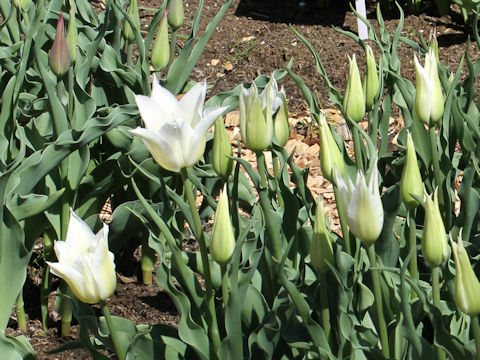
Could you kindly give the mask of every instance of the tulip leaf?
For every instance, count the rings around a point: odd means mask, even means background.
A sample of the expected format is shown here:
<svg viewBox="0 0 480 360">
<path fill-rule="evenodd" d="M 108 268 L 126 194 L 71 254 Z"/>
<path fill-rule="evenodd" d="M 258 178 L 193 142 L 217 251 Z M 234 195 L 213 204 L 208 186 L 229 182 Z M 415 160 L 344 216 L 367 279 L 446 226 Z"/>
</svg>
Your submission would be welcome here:
<svg viewBox="0 0 480 360">
<path fill-rule="evenodd" d="M 4 359 L 13 360 L 36 360 L 37 358 L 33 349 L 27 338 L 23 335 L 16 337 L 12 337 L 3 333 L 0 333 L 0 352 Z"/>
</svg>

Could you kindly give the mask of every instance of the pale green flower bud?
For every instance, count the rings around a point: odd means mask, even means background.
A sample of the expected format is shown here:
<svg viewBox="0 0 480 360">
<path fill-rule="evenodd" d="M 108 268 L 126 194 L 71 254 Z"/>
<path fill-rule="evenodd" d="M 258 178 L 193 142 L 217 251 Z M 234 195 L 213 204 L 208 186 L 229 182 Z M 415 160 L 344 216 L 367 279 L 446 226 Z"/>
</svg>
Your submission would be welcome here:
<svg viewBox="0 0 480 360">
<path fill-rule="evenodd" d="M 215 128 L 213 144 L 213 166 L 215 171 L 219 176 L 225 180 L 229 177 L 233 169 L 233 159 L 229 158 L 229 156 L 233 156 L 232 147 L 226 130 L 224 124 L 222 117 L 218 117 L 215 121 Z"/>
<path fill-rule="evenodd" d="M 377 67 L 375 57 L 372 50 L 370 46 L 367 45 L 366 50 L 366 73 L 365 80 L 363 84 L 363 90 L 365 95 L 366 105 L 366 109 L 371 109 L 375 102 L 377 95 L 379 91 L 379 75 L 377 71 Z"/>
<path fill-rule="evenodd" d="M 139 17 L 137 0 L 130 0 L 129 6 L 127 11 L 137 30 L 140 31 L 140 21 Z M 128 43 L 131 43 L 135 42 L 135 35 L 133 30 L 130 24 L 126 19 L 124 23 L 123 36 Z"/>
<path fill-rule="evenodd" d="M 66 39 L 70 56 L 70 61 L 71 59 L 72 64 L 75 63 L 76 59 L 76 49 L 78 42 L 78 31 L 75 16 L 75 12 L 73 6 L 70 10 L 69 15 L 70 18 L 67 30 L 67 34 Z"/>
<path fill-rule="evenodd" d="M 272 115 L 279 108 L 281 101 L 278 95 L 278 90 L 276 80 L 272 76 L 262 93 L 259 96 L 256 84 L 252 83 L 251 87 L 247 89 L 242 86 L 239 94 L 240 128 L 241 135 L 245 146 L 249 149 L 255 152 L 259 152 L 264 150 L 271 146 L 274 133 L 274 129 Z"/>
<path fill-rule="evenodd" d="M 63 76 L 68 70 L 71 65 L 70 55 L 65 35 L 63 15 L 61 12 L 57 25 L 56 30 L 56 35 L 50 51 L 49 58 L 49 64 L 52 70 L 57 77 Z"/>
<path fill-rule="evenodd" d="M 274 124 L 276 140 L 281 147 L 285 146 L 289 139 L 290 134 L 290 130 L 288 120 L 288 107 L 286 98 L 284 90 L 283 91 L 283 87 L 279 93 L 280 97 L 281 95 L 282 101 L 275 117 Z"/>
<path fill-rule="evenodd" d="M 13 0 L 13 3 L 16 8 L 23 12 L 27 11 L 30 5 L 31 1 L 32 0 Z"/>
<path fill-rule="evenodd" d="M 467 253 L 463 245 L 462 238 L 462 233 L 460 233 L 456 244 L 450 236 L 450 241 L 455 262 L 456 269 L 455 284 L 455 300 L 457 305 L 461 311 L 468 315 L 473 316 L 480 314 L 480 283 L 473 270 Z"/>
<path fill-rule="evenodd" d="M 342 198 L 343 205 L 347 213 L 347 220 L 350 230 L 355 236 L 361 240 L 364 245 L 369 246 L 373 244 L 378 238 L 382 230 L 384 217 L 383 208 L 378 186 L 378 178 L 377 159 L 375 159 L 373 169 L 367 186 L 365 175 L 359 170 L 356 178 L 356 185 L 353 185 L 351 179 L 348 179 L 348 186 L 344 181 L 337 168 L 336 171 L 336 182 Z"/>
<path fill-rule="evenodd" d="M 419 168 L 414 145 L 410 132 L 408 132 L 407 139 L 407 145 L 405 163 L 403 168 L 400 186 L 401 198 L 407 208 L 412 209 L 418 207 L 418 201 L 410 194 L 421 196 L 423 192 L 423 184 Z"/>
<path fill-rule="evenodd" d="M 327 263 L 333 264 L 333 250 L 330 238 L 329 233 L 326 227 L 323 203 L 323 199 L 320 195 L 316 202 L 315 223 L 314 222 L 313 234 L 310 245 L 310 256 L 312 265 L 318 272 L 325 273 L 329 268 Z"/>
<path fill-rule="evenodd" d="M 151 61 L 153 67 L 156 71 L 160 71 L 162 69 L 168 64 L 170 57 L 170 49 L 168 31 L 167 15 L 168 11 L 165 11 L 164 15 L 160 22 L 158 31 L 152 48 Z"/>
<path fill-rule="evenodd" d="M 349 120 L 357 123 L 363 119 L 365 112 L 365 96 L 363 92 L 363 88 L 358 67 L 356 62 L 355 53 L 352 58 L 349 58 L 349 73 L 346 91 L 343 101 L 343 110 L 345 118 Z"/>
<path fill-rule="evenodd" d="M 228 197 L 225 184 L 223 191 L 220 194 L 220 196 L 215 213 L 212 235 L 210 243 L 210 253 L 214 261 L 223 266 L 225 266 L 230 260 L 235 248 L 235 237 L 232 222 L 230 217 Z"/>
<path fill-rule="evenodd" d="M 328 180 L 332 182 L 335 173 L 335 169 L 337 169 L 342 176 L 344 174 L 345 164 L 341 153 L 337 144 L 334 139 L 329 126 L 326 120 L 326 118 L 323 112 L 321 112 L 319 118 L 319 135 L 320 149 L 319 153 L 320 159 L 320 164 L 323 176 Z"/>
<path fill-rule="evenodd" d="M 433 48 L 430 48 L 425 57 L 425 67 L 421 66 L 416 56 L 414 57 L 414 61 L 416 73 L 416 90 L 415 107 L 416 113 L 420 121 L 427 125 L 432 126 L 439 122 L 443 115 L 444 109 L 444 101 L 442 87 L 438 75 L 438 70 L 437 59 Z"/>
<path fill-rule="evenodd" d="M 427 264 L 433 267 L 439 266 L 445 261 L 448 256 L 448 247 L 446 234 L 444 225 L 438 204 L 437 189 L 436 189 L 433 195 L 433 201 L 432 198 L 425 190 L 424 198 L 425 202 L 425 213 L 424 228 L 421 243 L 422 254 Z"/>
<path fill-rule="evenodd" d="M 183 25 L 184 19 L 184 14 L 183 1 L 181 0 L 170 0 L 169 3 L 168 18 L 168 22 L 173 31 L 175 31 L 180 27 Z"/>
</svg>

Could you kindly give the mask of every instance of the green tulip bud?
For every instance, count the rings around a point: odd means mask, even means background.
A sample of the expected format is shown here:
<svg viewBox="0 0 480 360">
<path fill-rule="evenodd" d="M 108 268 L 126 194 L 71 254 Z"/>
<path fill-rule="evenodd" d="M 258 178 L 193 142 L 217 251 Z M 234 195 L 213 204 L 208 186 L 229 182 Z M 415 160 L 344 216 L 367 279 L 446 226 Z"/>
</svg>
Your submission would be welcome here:
<svg viewBox="0 0 480 360">
<path fill-rule="evenodd" d="M 433 199 L 427 194 L 426 189 L 424 194 L 425 206 L 425 213 L 424 228 L 421 243 L 422 254 L 426 262 L 432 267 L 436 267 L 441 265 L 445 261 L 448 256 L 448 247 L 446 234 L 443 221 L 440 212 L 438 203 L 437 188 L 433 195 Z"/>
<path fill-rule="evenodd" d="M 137 0 L 130 0 L 129 6 L 128 9 L 128 14 L 133 22 L 135 27 L 139 32 L 140 30 L 140 21 L 139 17 Z M 128 43 L 132 43 L 135 42 L 135 35 L 130 23 L 126 20 L 125 19 L 123 31 L 123 36 Z"/>
<path fill-rule="evenodd" d="M 443 115 L 444 109 L 444 101 L 442 89 L 438 74 L 438 69 L 437 60 L 434 49 L 431 47 L 425 57 L 425 67 L 421 66 L 416 56 L 414 57 L 414 61 L 416 73 L 416 90 L 415 107 L 416 113 L 420 121 L 427 125 L 432 126 L 439 122 Z"/>
<path fill-rule="evenodd" d="M 78 42 L 78 33 L 75 16 L 74 8 L 72 6 L 69 13 L 70 16 L 67 32 L 66 40 L 72 64 L 75 63 L 76 57 L 76 49 Z"/>
<path fill-rule="evenodd" d="M 455 300 L 457 305 L 461 311 L 468 315 L 473 316 L 480 314 L 480 283 L 474 272 L 470 263 L 469 257 L 463 245 L 461 230 L 456 244 L 450 236 L 450 241 L 455 262 L 456 271 L 455 282 Z"/>
<path fill-rule="evenodd" d="M 242 86 L 240 92 L 239 100 L 240 120 L 239 118 L 241 135 L 245 146 L 249 149 L 255 152 L 262 151 L 271 146 L 274 133 L 274 129 L 272 115 L 277 110 L 281 103 L 279 100 L 277 84 L 275 78 L 272 76 L 262 93 L 259 96 L 256 84 L 252 83 L 251 87 L 247 89 Z"/>
<path fill-rule="evenodd" d="M 49 64 L 53 72 L 59 77 L 63 76 L 68 70 L 71 65 L 69 49 L 67 44 L 65 35 L 64 26 L 63 14 L 61 13 L 57 24 L 56 31 L 56 35 L 50 51 L 49 58 Z"/>
<path fill-rule="evenodd" d="M 320 150 L 319 154 L 320 158 L 320 164 L 323 176 L 328 180 L 332 182 L 335 171 L 336 168 L 342 176 L 344 174 L 345 164 L 342 155 L 336 142 L 333 137 L 325 116 L 323 112 L 321 112 L 319 118 L 319 126 Z"/>
<path fill-rule="evenodd" d="M 366 52 L 366 73 L 365 80 L 363 84 L 363 90 L 365 95 L 366 105 L 366 109 L 371 109 L 375 102 L 375 100 L 379 91 L 379 76 L 377 71 L 376 60 L 371 47 L 367 45 Z"/>
<path fill-rule="evenodd" d="M 419 168 L 414 145 L 410 132 L 408 132 L 407 139 L 407 144 L 405 164 L 404 165 L 400 185 L 401 198 L 408 209 L 412 209 L 418 207 L 418 201 L 410 194 L 421 196 L 423 192 L 423 184 Z"/>
<path fill-rule="evenodd" d="M 168 11 L 165 11 L 164 15 L 160 22 L 158 31 L 155 40 L 153 44 L 151 56 L 151 62 L 153 67 L 155 71 L 159 71 L 164 68 L 168 64 L 170 57 L 170 49 L 168 31 L 167 15 Z"/>
<path fill-rule="evenodd" d="M 180 27 L 183 25 L 184 19 L 184 14 L 183 1 L 181 0 L 170 0 L 169 2 L 168 17 L 168 22 L 173 31 L 175 31 Z"/>
<path fill-rule="evenodd" d="M 356 61 L 355 53 L 352 58 L 349 58 L 349 73 L 346 91 L 343 101 L 343 110 L 345 118 L 349 120 L 357 123 L 363 119 L 365 112 L 365 103 L 366 103 L 359 71 Z"/>
<path fill-rule="evenodd" d="M 278 144 L 282 147 L 284 147 L 288 141 L 290 134 L 290 130 L 288 120 L 288 107 L 285 93 L 283 87 L 279 93 L 281 97 L 282 101 L 278 110 L 275 116 L 274 123 L 275 136 Z"/>
<path fill-rule="evenodd" d="M 212 235 L 210 243 L 210 252 L 214 261 L 223 266 L 225 266 L 230 260 L 235 248 L 235 239 L 234 232 L 229 210 L 229 204 L 226 189 L 226 183 L 223 190 L 220 194 L 220 196 L 215 213 Z"/>
<path fill-rule="evenodd" d="M 231 173 L 233 169 L 233 159 L 229 158 L 229 156 L 233 156 L 232 147 L 226 130 L 224 124 L 222 117 L 218 117 L 215 121 L 215 127 L 213 145 L 213 166 L 215 171 L 219 176 L 225 180 L 227 180 Z"/>
<path fill-rule="evenodd" d="M 323 199 L 320 195 L 316 202 L 315 223 L 314 222 L 313 234 L 310 245 L 310 256 L 312 265 L 318 272 L 325 273 L 329 268 L 327 263 L 333 264 L 333 250 L 330 238 L 329 233 L 326 227 L 323 203 Z"/>
<path fill-rule="evenodd" d="M 13 3 L 16 8 L 23 12 L 27 11 L 30 5 L 31 1 L 32 0 L 13 0 Z"/>
</svg>

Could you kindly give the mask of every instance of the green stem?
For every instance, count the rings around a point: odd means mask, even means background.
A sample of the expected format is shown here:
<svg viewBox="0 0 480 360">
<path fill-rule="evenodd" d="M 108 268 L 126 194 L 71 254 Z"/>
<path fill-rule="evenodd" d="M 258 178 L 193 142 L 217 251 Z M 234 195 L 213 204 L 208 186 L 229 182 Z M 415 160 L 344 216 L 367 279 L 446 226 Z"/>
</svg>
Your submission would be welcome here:
<svg viewBox="0 0 480 360">
<path fill-rule="evenodd" d="M 330 339 L 330 330 L 331 332 L 330 318 L 328 298 L 326 279 L 325 273 L 320 271 L 319 274 L 320 289 L 319 287 L 320 295 L 320 304 L 322 323 L 323 329 L 328 342 Z"/>
<path fill-rule="evenodd" d="M 108 327 L 110 332 L 110 336 L 112 340 L 117 357 L 118 356 L 119 360 L 124 360 L 125 356 L 124 351 L 121 345 L 120 340 L 119 338 L 112 320 L 112 318 L 107 305 L 106 305 L 105 301 L 102 300 L 99 304 L 101 309 L 103 313 Z"/>
<path fill-rule="evenodd" d="M 441 272 L 440 267 L 437 266 L 432 269 L 432 289 L 433 305 L 440 309 L 440 270 Z M 444 351 L 439 347 L 437 347 L 437 359 L 442 360 L 446 359 L 446 356 Z"/>
<path fill-rule="evenodd" d="M 272 159 L 274 178 L 276 191 L 277 193 L 278 203 L 280 207 L 284 207 L 284 203 L 279 186 L 279 180 L 280 176 L 279 171 L 279 163 L 278 165 L 279 160 L 278 157 L 274 151 L 272 151 Z"/>
<path fill-rule="evenodd" d="M 446 217 L 445 216 L 445 211 L 443 191 L 441 185 L 441 174 L 438 155 L 437 144 L 437 139 L 435 131 L 435 126 L 431 126 L 429 129 L 431 153 L 434 173 L 435 185 L 438 189 L 438 196 L 439 206 L 443 221 L 445 222 Z"/>
<path fill-rule="evenodd" d="M 176 56 L 176 45 L 177 31 L 175 30 L 176 31 L 172 31 L 170 45 L 170 55 L 169 60 L 167 66 L 167 73 Z"/>
<path fill-rule="evenodd" d="M 70 332 L 72 317 L 72 305 L 71 301 L 69 297 L 73 296 L 67 284 L 63 282 L 61 286 L 62 287 L 61 291 L 62 295 L 59 299 L 59 304 L 61 319 L 61 336 L 64 337 L 70 336 Z"/>
<path fill-rule="evenodd" d="M 27 330 L 26 321 L 26 316 L 24 306 L 23 293 L 23 289 L 21 289 L 16 301 L 16 306 L 17 324 L 18 328 L 22 331 L 26 331 Z"/>
<path fill-rule="evenodd" d="M 156 261 L 156 252 L 152 248 L 148 246 L 148 237 L 144 237 L 142 240 L 142 247 L 141 264 L 143 284 L 148 285 L 152 285 L 152 276 L 154 265 Z"/>
<path fill-rule="evenodd" d="M 334 184 L 333 186 L 334 190 L 335 200 L 337 205 L 337 209 L 341 227 L 342 231 L 343 239 L 344 239 L 346 252 L 350 255 L 352 255 L 351 249 L 350 236 L 346 219 L 346 216 L 343 207 L 342 199 L 337 186 Z"/>
<path fill-rule="evenodd" d="M 133 67 L 133 43 L 128 43 L 127 48 L 127 65 Z"/>
<path fill-rule="evenodd" d="M 74 75 L 73 66 L 70 66 L 68 72 L 68 106 L 67 104 L 68 110 L 68 117 L 71 124 L 73 121 L 74 99 Z"/>
<path fill-rule="evenodd" d="M 375 146 L 377 144 L 378 134 L 378 107 L 375 107 L 374 110 L 369 111 L 368 114 L 368 121 L 370 139 Z"/>
<path fill-rule="evenodd" d="M 186 196 L 192 215 L 194 223 L 194 232 L 199 245 L 204 273 L 206 298 L 208 311 L 207 318 L 207 322 L 209 329 L 210 338 L 216 351 L 220 348 L 221 344 L 215 309 L 214 296 L 212 287 L 210 267 L 208 256 L 208 252 L 203 232 L 199 213 L 196 204 L 192 184 L 188 177 L 188 173 L 186 168 L 181 168 L 181 174 Z"/>
<path fill-rule="evenodd" d="M 42 323 L 44 331 L 48 331 L 48 297 L 50 292 L 51 278 L 50 270 L 48 264 L 45 263 L 42 272 L 42 280 L 40 298 L 41 296 L 41 315 Z M 49 231 L 46 231 L 43 236 L 44 252 L 44 257 L 45 261 L 50 261 L 53 257 L 53 253 L 54 243 Z"/>
<path fill-rule="evenodd" d="M 480 327 L 479 323 L 478 318 L 477 316 L 472 316 L 471 319 L 471 321 L 473 332 L 475 343 L 476 350 L 477 354 L 477 360 L 480 360 Z"/>
<path fill-rule="evenodd" d="M 228 273 L 227 270 L 226 266 L 221 265 L 222 288 L 222 297 L 224 308 L 225 309 L 227 308 L 229 293 Z"/>
<path fill-rule="evenodd" d="M 357 128 L 352 128 L 354 146 L 355 156 L 355 160 L 357 169 L 363 171 L 363 166 L 362 149 L 364 146 L 363 142 L 360 136 L 359 132 Z"/>
<path fill-rule="evenodd" d="M 378 324 L 378 331 L 380 335 L 380 339 L 382 348 L 382 352 L 385 357 L 389 360 L 389 347 L 387 330 L 386 323 L 383 311 L 383 301 L 381 292 L 379 279 L 378 272 L 380 270 L 369 270 L 371 271 L 374 294 L 374 298 L 376 307 Z M 374 245 L 370 245 L 367 249 L 368 254 L 370 262 L 370 267 L 376 267 L 376 256 L 374 248 Z"/>
<path fill-rule="evenodd" d="M 268 194 L 267 171 L 265 164 L 265 160 L 263 152 L 256 152 L 258 170 L 260 177 L 260 187 L 258 190 L 260 200 L 260 204 L 265 218 L 265 225 L 271 241 L 271 251 L 273 256 L 278 260 L 280 260 L 282 255 L 281 252 L 281 242 L 280 233 L 279 229 L 275 229 L 273 225 L 272 211 L 271 206 L 270 199 Z"/>
<path fill-rule="evenodd" d="M 409 209 L 408 216 L 409 241 L 409 246 L 411 254 L 412 253 L 409 266 L 410 268 L 410 274 L 414 279 L 418 279 L 417 253 L 417 242 L 416 233 L 415 212 L 415 208 L 411 208 L 413 209 Z"/>
</svg>

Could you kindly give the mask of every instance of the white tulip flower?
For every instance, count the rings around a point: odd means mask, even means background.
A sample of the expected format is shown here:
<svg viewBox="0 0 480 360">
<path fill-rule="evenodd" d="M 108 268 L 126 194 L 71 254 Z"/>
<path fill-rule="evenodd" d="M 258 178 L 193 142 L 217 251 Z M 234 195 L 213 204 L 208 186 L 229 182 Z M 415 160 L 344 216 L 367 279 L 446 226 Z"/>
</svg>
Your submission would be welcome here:
<svg viewBox="0 0 480 360">
<path fill-rule="evenodd" d="M 206 82 L 198 83 L 193 87 L 179 100 L 171 93 L 160 85 L 156 77 L 154 77 L 151 96 L 135 95 L 135 99 L 146 128 L 138 127 L 130 131 L 141 138 L 154 159 L 158 164 L 167 170 L 177 172 L 184 168 L 192 166 L 200 160 L 205 150 L 207 130 L 213 125 L 216 118 L 221 115 L 228 107 L 213 107 L 204 109 L 204 105 L 206 93 Z"/>
<path fill-rule="evenodd" d="M 377 161 L 375 161 L 372 172 L 367 186 L 365 176 L 361 171 L 358 171 L 355 186 L 350 178 L 346 184 L 337 168 L 336 170 L 336 180 L 341 196 L 344 208 L 347 209 L 347 221 L 351 232 L 367 246 L 372 245 L 378 238 L 382 230 L 384 217 L 383 208 L 378 186 L 378 176 Z"/>
<path fill-rule="evenodd" d="M 108 225 L 104 224 L 103 228 L 95 235 L 84 221 L 82 221 L 71 209 L 69 224 L 65 241 L 55 241 L 54 246 L 54 250 L 59 262 L 47 262 L 52 273 L 62 278 L 68 285 L 75 296 L 83 302 L 91 304 L 98 303 L 108 298 L 114 291 L 116 287 L 116 278 L 114 258 L 113 253 L 108 250 Z"/>
</svg>

